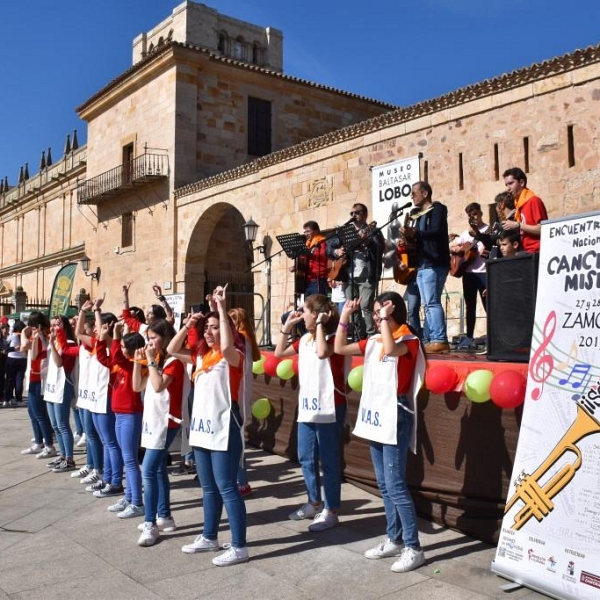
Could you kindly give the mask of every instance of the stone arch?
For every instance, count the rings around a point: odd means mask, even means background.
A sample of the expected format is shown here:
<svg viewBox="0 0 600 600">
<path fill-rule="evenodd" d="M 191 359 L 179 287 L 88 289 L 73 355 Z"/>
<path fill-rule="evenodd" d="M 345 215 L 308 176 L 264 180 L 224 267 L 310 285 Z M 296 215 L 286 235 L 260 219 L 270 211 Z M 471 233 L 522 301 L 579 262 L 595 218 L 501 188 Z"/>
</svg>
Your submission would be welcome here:
<svg viewBox="0 0 600 600">
<path fill-rule="evenodd" d="M 187 306 L 203 304 L 205 295 L 213 290 L 215 285 L 229 284 L 227 289 L 228 307 L 241 306 L 254 315 L 254 276 L 251 272 L 252 260 L 252 253 L 244 238 L 243 226 L 245 219 L 236 207 L 223 201 L 210 207 L 201 214 L 191 234 L 185 255 L 185 293 Z"/>
</svg>

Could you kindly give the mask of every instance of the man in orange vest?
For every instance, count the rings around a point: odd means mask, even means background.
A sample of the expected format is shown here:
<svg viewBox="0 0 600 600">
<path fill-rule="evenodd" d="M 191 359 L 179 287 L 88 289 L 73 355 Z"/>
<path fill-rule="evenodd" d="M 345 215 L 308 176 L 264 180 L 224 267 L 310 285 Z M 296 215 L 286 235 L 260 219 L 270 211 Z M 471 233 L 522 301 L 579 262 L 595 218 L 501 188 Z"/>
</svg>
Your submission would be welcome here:
<svg viewBox="0 0 600 600">
<path fill-rule="evenodd" d="M 503 172 L 504 183 L 507 189 L 512 195 L 515 201 L 515 221 L 506 220 L 503 224 L 504 231 L 515 229 L 520 230 L 523 248 L 527 253 L 538 253 L 540 249 L 541 221 L 548 219 L 546 208 L 542 200 L 531 190 L 527 186 L 527 176 L 520 168 L 514 167 Z"/>
</svg>

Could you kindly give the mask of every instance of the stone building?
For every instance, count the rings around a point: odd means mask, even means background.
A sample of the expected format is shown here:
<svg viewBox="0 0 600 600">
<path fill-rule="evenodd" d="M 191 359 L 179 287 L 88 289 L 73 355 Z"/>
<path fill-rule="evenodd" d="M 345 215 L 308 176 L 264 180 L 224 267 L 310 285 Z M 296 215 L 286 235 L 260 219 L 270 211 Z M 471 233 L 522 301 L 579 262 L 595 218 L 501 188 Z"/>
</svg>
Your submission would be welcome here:
<svg viewBox="0 0 600 600">
<path fill-rule="evenodd" d="M 60 241 L 63 249 L 80 247 L 102 269 L 101 291 L 107 291 L 107 305 L 117 307 L 120 299 L 120 283 L 133 278 L 132 300 L 143 305 L 154 280 L 167 284 L 168 291 L 185 293 L 187 305 L 199 303 L 213 284 L 229 281 L 239 303 L 254 293 L 256 317 L 261 314 L 264 298 L 272 297 L 270 318 L 275 324 L 293 293 L 293 281 L 284 254 L 273 256 L 272 269 L 268 275 L 262 265 L 252 277 L 251 252 L 243 238 L 242 225 L 251 217 L 260 225 L 258 243 L 274 255 L 280 249 L 276 235 L 301 231 L 302 223 L 313 218 L 325 229 L 346 222 L 349 207 L 357 200 L 371 205 L 371 167 L 421 153 L 421 177 L 433 185 L 434 197 L 449 206 L 450 230 L 459 232 L 466 227 L 463 209 L 472 200 L 491 207 L 495 195 L 504 189 L 501 173 L 513 165 L 522 167 L 528 174 L 530 187 L 543 197 L 551 217 L 587 212 L 599 206 L 600 45 L 559 57 L 467 87 L 427 102 L 392 110 L 393 107 L 280 74 L 275 68 L 278 42 L 270 46 L 262 39 L 282 39 L 266 30 L 255 36 L 237 29 L 225 36 L 227 20 L 218 21 L 204 45 L 176 36 L 187 30 L 177 23 L 194 3 L 178 6 L 170 18 L 134 42 L 134 65 L 77 109 L 89 126 L 84 172 L 63 183 L 57 196 L 35 196 L 30 207 L 52 204 L 43 209 L 50 218 L 48 240 Z M 9 261 L 37 261 L 40 250 L 26 245 L 19 255 L 12 250 L 25 222 L 35 218 L 20 214 L 21 230 L 15 226 L 15 209 L 0 203 L 2 220 L 2 277 L 8 264 L 15 284 L 28 289 L 40 280 L 39 268 L 26 272 Z M 447 281 L 449 333 L 459 333 L 459 280 Z M 265 52 L 231 58 L 231 40 L 255 43 Z M 251 126 L 270 113 L 270 136 Z M 269 69 L 252 61 L 259 56 L 275 61 Z M 69 214 L 64 227 L 59 215 Z M 383 288 L 397 286 L 384 280 Z"/>
</svg>

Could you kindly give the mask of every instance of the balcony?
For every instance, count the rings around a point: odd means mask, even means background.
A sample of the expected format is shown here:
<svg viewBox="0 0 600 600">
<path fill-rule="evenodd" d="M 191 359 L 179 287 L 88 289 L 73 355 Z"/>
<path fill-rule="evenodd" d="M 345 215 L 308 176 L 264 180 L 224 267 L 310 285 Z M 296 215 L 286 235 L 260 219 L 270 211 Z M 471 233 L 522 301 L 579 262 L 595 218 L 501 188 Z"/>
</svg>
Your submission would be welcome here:
<svg viewBox="0 0 600 600">
<path fill-rule="evenodd" d="M 97 176 L 82 182 L 78 185 L 78 204 L 96 204 L 108 198 L 117 196 L 128 190 L 140 185 L 149 183 L 156 180 L 167 178 L 169 174 L 168 156 L 164 154 L 154 154 L 147 153 Z"/>
</svg>

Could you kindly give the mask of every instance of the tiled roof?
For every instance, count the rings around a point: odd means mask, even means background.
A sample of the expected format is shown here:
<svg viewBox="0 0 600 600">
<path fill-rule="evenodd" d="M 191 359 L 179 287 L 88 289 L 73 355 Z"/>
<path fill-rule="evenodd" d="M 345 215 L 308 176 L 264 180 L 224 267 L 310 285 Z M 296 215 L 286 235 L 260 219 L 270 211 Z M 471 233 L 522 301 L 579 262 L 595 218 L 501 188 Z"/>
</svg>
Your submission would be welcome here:
<svg viewBox="0 0 600 600">
<path fill-rule="evenodd" d="M 175 198 L 180 197 L 257 172 L 266 167 L 351 139 L 394 125 L 495 94 L 530 83 L 592 64 L 600 61 L 600 44 L 551 59 L 459 89 L 434 99 L 429 100 L 404 108 L 400 108 L 312 139 L 257 159 L 251 162 L 181 187 L 175 190 Z"/>
<path fill-rule="evenodd" d="M 291 76 L 256 65 L 248 63 L 215 53 L 209 49 L 191 44 L 172 41 L 156 49 L 140 61 L 124 72 L 91 97 L 76 109 L 78 113 L 108 92 L 124 84 L 131 76 L 158 57 L 166 53 L 173 47 L 185 48 L 207 54 L 212 60 L 224 63 L 235 67 L 258 72 L 273 77 L 323 90 L 344 96 L 365 101 L 385 108 L 394 109 L 397 105 L 384 102 L 305 80 Z"/>
</svg>

